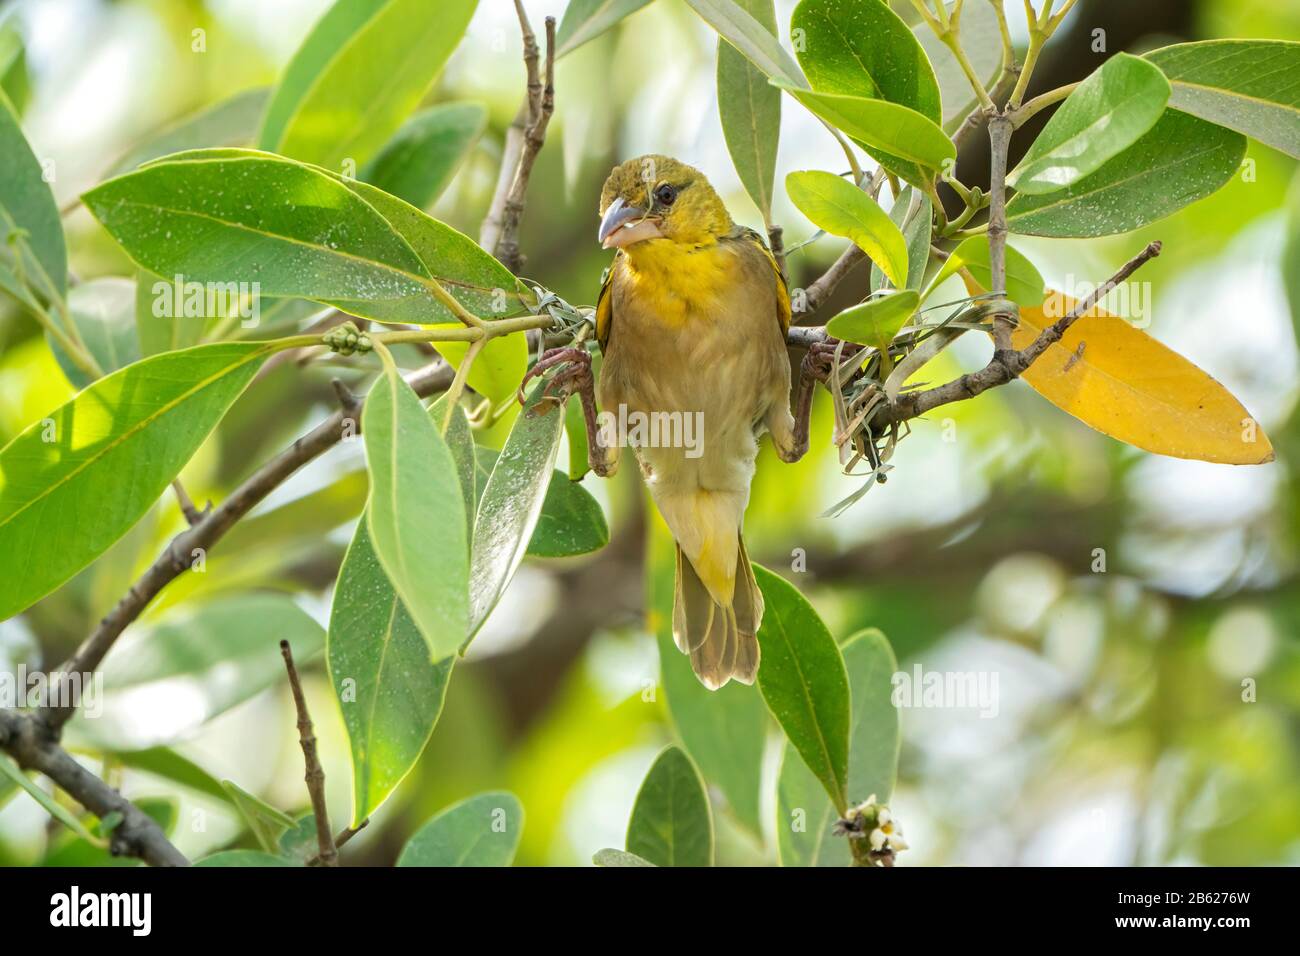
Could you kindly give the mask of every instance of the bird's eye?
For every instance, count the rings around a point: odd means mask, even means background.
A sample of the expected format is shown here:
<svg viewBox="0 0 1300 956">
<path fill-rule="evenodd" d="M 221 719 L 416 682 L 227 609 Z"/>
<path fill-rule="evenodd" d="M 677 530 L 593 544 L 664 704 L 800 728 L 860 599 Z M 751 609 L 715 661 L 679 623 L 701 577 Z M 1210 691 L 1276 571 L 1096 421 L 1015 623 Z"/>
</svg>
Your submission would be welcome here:
<svg viewBox="0 0 1300 956">
<path fill-rule="evenodd" d="M 662 183 L 654 189 L 654 197 L 656 201 L 660 206 L 667 207 L 671 206 L 677 197 L 678 192 L 675 186 L 668 183 Z"/>
</svg>

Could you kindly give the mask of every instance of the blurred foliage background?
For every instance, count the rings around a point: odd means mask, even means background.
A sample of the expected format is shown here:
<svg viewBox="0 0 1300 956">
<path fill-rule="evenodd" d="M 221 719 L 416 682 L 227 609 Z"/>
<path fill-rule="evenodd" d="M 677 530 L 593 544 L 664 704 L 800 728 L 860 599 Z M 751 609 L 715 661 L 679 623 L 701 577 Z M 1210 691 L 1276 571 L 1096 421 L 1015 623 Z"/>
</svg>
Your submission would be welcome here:
<svg viewBox="0 0 1300 956">
<path fill-rule="evenodd" d="M 830 407 L 816 408 L 813 454 L 791 467 L 764 449 L 746 525 L 752 557 L 794 579 L 840 638 L 871 625 L 890 637 L 903 670 L 985 672 L 999 679 L 996 717 L 973 708 L 905 710 L 899 785 L 891 802 L 912 844 L 902 864 L 1300 864 L 1300 580 L 1297 576 L 1297 322 L 1300 318 L 1300 185 L 1293 160 L 1251 141 L 1247 171 L 1214 196 L 1134 235 L 1099 241 L 1015 240 L 1053 287 L 1100 280 L 1152 238 L 1164 241 L 1166 254 L 1145 268 L 1151 332 L 1222 381 L 1258 418 L 1279 451 L 1275 464 L 1242 469 L 1152 457 L 1093 433 L 1017 383 L 919 422 L 897 452 L 889 481 L 835 521 L 818 515 L 857 485 L 840 474 L 830 443 Z M 582 864 L 601 846 L 620 846 L 637 784 L 672 730 L 656 687 L 659 655 L 644 616 L 645 514 L 637 470 L 625 468 L 615 481 L 585 480 L 610 517 L 612 544 L 588 559 L 527 563 L 450 685 L 445 711 L 422 762 L 347 852 L 353 863 L 390 863 L 409 834 L 438 808 L 482 789 L 512 789 L 527 809 L 520 864 Z M 130 265 L 75 199 L 145 135 L 236 92 L 273 82 L 327 0 L 19 0 L 0 6 L 0 23 L 24 36 L 26 77 L 24 127 L 39 156 L 51 164 L 77 276 L 131 275 Z M 659 0 L 559 63 L 556 116 L 532 183 L 522 239 L 529 274 L 574 303 L 592 303 L 608 256 L 595 241 L 598 189 L 612 164 L 648 151 L 672 154 L 700 167 L 720 189 L 738 221 L 762 227 L 726 157 L 714 95 L 715 37 L 680 0 Z M 212 553 L 207 573 L 178 580 L 148 614 L 154 618 L 196 591 L 230 599 L 256 588 L 287 591 L 324 624 L 334 575 L 365 493 L 358 442 L 309 465 Z M 108 726 L 133 747 L 183 735 L 177 750 L 205 769 L 296 812 L 307 805 L 288 689 L 278 677 L 246 701 L 202 723 L 210 683 L 171 681 L 107 702 Z M 1095 69 L 1097 29 L 1111 52 L 1221 36 L 1300 39 L 1300 7 L 1257 0 L 1082 0 L 1048 51 L 1030 93 L 1079 79 Z M 503 132 L 518 106 L 524 77 L 512 4 L 486 0 L 429 102 L 479 101 L 489 108 L 490 126 L 433 214 L 474 236 L 490 197 Z M 330 409 L 329 367 L 284 365 L 258 381 L 183 475 L 195 499 L 216 499 Z M 178 529 L 180 517 L 169 498 L 101 560 L 21 618 L 0 624 L 0 663 L 54 664 L 72 648 Z M 73 393 L 32 320 L 0 303 L 0 444 Z M 346 818 L 350 787 L 344 727 L 318 659 L 307 675 L 335 819 Z M 228 806 L 196 792 L 182 793 L 176 844 L 192 858 L 227 843 L 239 830 Z M 841 167 L 839 148 L 809 115 L 785 101 L 779 170 Z M 42 860 L 48 835 L 43 810 L 0 792 L 0 863 Z M 719 863 L 773 863 L 775 808 L 767 786 L 763 845 L 719 813 Z M 791 255 L 792 285 L 814 279 L 840 250 L 828 236 Z M 983 365 L 987 343 L 961 340 L 926 377 L 932 381 Z M 173 784 L 123 767 L 109 770 L 134 796 L 177 795 Z M 790 248 L 814 232 L 782 197 L 775 214 Z M 963 181 L 987 183 L 987 145 L 977 141 L 959 163 Z M 865 267 L 843 285 L 821 320 L 866 291 Z M 562 14 L 565 0 L 526 0 L 533 23 Z M 777 0 L 783 36 L 793 2 Z M 1012 164 L 1035 129 L 1013 143 Z"/>
</svg>

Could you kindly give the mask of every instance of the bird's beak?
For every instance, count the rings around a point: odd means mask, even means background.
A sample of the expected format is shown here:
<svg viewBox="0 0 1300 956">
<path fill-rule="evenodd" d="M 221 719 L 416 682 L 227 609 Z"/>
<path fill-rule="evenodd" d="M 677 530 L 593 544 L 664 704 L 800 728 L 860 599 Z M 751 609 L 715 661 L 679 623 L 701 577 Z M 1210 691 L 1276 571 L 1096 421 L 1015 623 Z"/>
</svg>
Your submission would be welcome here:
<svg viewBox="0 0 1300 956">
<path fill-rule="evenodd" d="M 626 246 L 646 239 L 662 237 L 658 219 L 646 218 L 646 211 L 640 207 L 627 205 L 621 197 L 615 199 L 608 208 L 602 220 L 598 233 L 598 239 L 605 249 Z"/>
</svg>

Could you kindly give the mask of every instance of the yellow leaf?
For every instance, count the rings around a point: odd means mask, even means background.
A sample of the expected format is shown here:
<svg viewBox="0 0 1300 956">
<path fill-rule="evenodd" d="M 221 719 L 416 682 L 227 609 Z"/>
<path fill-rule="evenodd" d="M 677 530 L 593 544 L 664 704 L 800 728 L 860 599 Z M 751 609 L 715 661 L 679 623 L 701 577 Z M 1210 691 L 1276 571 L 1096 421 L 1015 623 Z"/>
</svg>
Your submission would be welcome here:
<svg viewBox="0 0 1300 956">
<path fill-rule="evenodd" d="M 514 397 L 527 368 L 527 346 L 524 334 L 498 336 L 488 342 L 478 355 L 468 375 L 467 382 L 474 391 L 492 400 L 495 405 Z M 469 343 L 456 341 L 432 342 L 434 347 L 453 368 L 458 368 L 468 351 Z M 429 326 L 433 329 L 455 329 L 462 327 L 458 324 Z"/>
<path fill-rule="evenodd" d="M 1262 464 L 1275 459 L 1271 442 L 1241 403 L 1217 381 L 1196 366 L 1122 318 L 1095 307 L 1072 324 L 1060 342 L 1049 347 L 1021 376 L 1040 395 L 1097 431 L 1144 450 L 1173 457 L 1231 464 Z M 1049 293 L 1043 307 L 1020 310 L 1020 324 L 1011 337 L 1015 348 L 1024 349 L 1046 328 L 1075 307 L 1075 300 L 1057 293 Z M 966 282 L 973 295 L 984 291 Z"/>
</svg>

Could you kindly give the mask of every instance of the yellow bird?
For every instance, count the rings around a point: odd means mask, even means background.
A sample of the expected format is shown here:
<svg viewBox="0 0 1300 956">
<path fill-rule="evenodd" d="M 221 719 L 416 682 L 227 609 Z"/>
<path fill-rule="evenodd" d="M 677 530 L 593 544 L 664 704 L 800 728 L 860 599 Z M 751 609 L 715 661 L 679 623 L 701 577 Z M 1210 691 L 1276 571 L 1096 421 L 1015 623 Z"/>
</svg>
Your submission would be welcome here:
<svg viewBox="0 0 1300 956">
<path fill-rule="evenodd" d="M 624 437 L 637 456 L 650 491 L 677 543 L 673 633 L 678 649 L 689 654 L 694 671 L 706 686 L 715 690 L 733 679 L 752 685 L 759 666 L 758 630 L 765 606 L 743 545 L 742 527 L 761 434 L 767 430 L 783 460 L 796 461 L 807 449 L 806 420 L 797 428 L 790 409 L 791 374 L 785 339 L 792 315 L 788 290 L 776 262 L 757 232 L 736 225 L 715 190 L 698 170 L 666 156 L 648 155 L 616 166 L 602 189 L 598 241 L 618 251 L 596 302 L 596 329 L 604 358 L 596 393 L 607 421 L 660 423 L 663 427 Z M 591 442 L 593 470 L 609 476 L 617 467 L 620 441 Z M 694 445 L 662 440 L 666 434 L 696 439 Z"/>
</svg>

